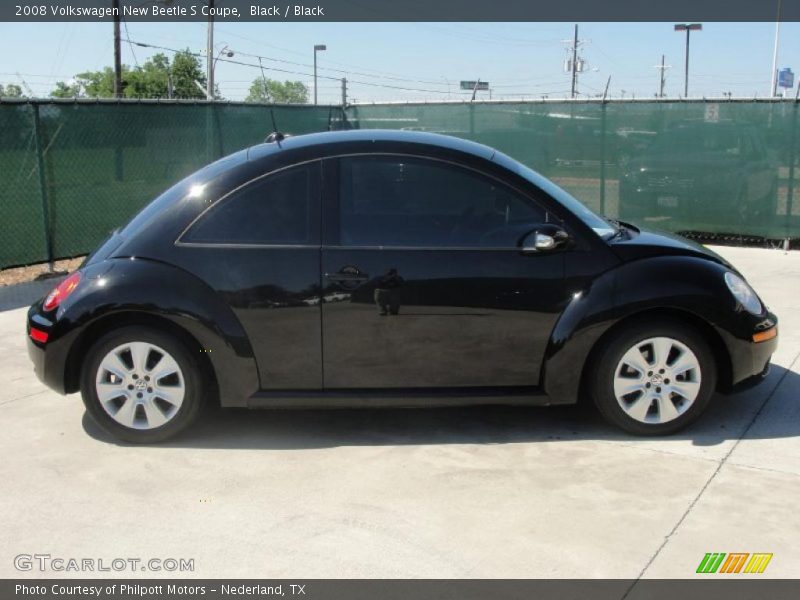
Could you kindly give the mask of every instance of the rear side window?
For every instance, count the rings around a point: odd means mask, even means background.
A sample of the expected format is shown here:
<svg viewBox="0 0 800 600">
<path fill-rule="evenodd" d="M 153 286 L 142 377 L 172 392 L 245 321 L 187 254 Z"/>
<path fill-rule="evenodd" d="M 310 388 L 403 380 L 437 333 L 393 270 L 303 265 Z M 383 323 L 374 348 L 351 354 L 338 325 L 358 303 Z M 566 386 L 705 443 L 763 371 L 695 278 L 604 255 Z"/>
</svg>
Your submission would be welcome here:
<svg viewBox="0 0 800 600">
<path fill-rule="evenodd" d="M 182 238 L 182 242 L 192 243 L 272 245 L 319 244 L 319 195 L 318 191 L 319 163 L 313 163 L 283 170 L 258 180 L 236 191 L 213 206 L 197 220 Z"/>
<path fill-rule="evenodd" d="M 547 220 L 545 211 L 528 199 L 498 181 L 462 167 L 434 160 L 411 157 L 389 156 L 348 157 L 340 160 L 340 244 L 348 246 L 451 247 L 515 247 L 521 237 L 534 226 Z"/>
</svg>

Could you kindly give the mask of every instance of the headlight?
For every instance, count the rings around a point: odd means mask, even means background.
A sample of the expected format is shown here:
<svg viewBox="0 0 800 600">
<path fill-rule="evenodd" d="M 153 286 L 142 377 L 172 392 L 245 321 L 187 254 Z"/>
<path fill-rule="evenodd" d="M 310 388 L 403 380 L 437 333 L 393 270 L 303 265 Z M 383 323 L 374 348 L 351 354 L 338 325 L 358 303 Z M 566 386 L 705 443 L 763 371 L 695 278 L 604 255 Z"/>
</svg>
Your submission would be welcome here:
<svg viewBox="0 0 800 600">
<path fill-rule="evenodd" d="M 763 309 L 761 303 L 753 289 L 747 283 L 744 279 L 731 272 L 726 272 L 724 276 L 725 282 L 735 299 L 749 312 L 755 315 L 761 314 Z"/>
</svg>

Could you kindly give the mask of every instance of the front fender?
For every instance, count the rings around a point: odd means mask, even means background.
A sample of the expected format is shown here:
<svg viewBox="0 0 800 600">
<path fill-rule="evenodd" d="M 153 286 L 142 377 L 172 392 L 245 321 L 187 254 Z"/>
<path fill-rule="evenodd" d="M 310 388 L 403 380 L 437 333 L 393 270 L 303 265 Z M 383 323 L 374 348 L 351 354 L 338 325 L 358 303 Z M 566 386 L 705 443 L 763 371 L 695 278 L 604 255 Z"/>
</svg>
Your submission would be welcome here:
<svg viewBox="0 0 800 600">
<path fill-rule="evenodd" d="M 84 267 L 82 284 L 59 308 L 54 320 L 48 351 L 61 347 L 61 353 L 68 353 L 64 367 L 69 370 L 70 360 L 79 360 L 97 329 L 113 325 L 115 316 L 121 320 L 141 316 L 168 320 L 194 338 L 212 365 L 223 406 L 246 406 L 246 399 L 260 388 L 254 355 L 246 333 L 230 308 L 213 290 L 197 277 L 177 267 L 148 259 L 119 258 L 107 260 Z M 66 392 L 74 391 L 67 382 Z"/>
<path fill-rule="evenodd" d="M 546 352 L 542 377 L 544 390 L 552 399 L 552 404 L 569 404 L 577 401 L 581 383 L 580 374 L 593 349 L 602 336 L 617 323 L 637 314 L 657 310 L 674 313 L 683 313 L 712 325 L 728 348 L 732 339 L 749 340 L 752 334 L 755 317 L 742 311 L 724 283 L 725 266 L 711 260 L 698 257 L 676 256 L 661 256 L 624 263 L 601 275 L 574 296 L 561 315 L 551 335 Z"/>
</svg>

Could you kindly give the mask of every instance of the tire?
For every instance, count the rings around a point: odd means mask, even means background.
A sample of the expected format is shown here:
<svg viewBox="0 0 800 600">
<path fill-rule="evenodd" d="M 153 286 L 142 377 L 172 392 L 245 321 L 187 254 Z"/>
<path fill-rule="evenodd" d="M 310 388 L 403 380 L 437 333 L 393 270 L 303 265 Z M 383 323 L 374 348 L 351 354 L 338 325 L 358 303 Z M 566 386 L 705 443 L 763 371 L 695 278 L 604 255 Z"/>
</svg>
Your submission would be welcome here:
<svg viewBox="0 0 800 600">
<path fill-rule="evenodd" d="M 81 371 L 81 393 L 86 409 L 98 426 L 111 435 L 123 441 L 142 444 L 162 442 L 172 437 L 190 425 L 200 412 L 209 388 L 198 358 L 175 336 L 154 328 L 142 326 L 126 326 L 108 333 L 97 340 L 88 352 Z M 102 392 L 103 402 L 98 391 Z"/>
<path fill-rule="evenodd" d="M 717 369 L 714 357 L 709 346 L 700 333 L 681 321 L 668 319 L 637 320 L 619 330 L 603 343 L 591 365 L 588 380 L 594 401 L 602 416 L 610 423 L 630 433 L 643 436 L 655 436 L 675 433 L 697 420 L 708 406 L 716 387 Z"/>
</svg>

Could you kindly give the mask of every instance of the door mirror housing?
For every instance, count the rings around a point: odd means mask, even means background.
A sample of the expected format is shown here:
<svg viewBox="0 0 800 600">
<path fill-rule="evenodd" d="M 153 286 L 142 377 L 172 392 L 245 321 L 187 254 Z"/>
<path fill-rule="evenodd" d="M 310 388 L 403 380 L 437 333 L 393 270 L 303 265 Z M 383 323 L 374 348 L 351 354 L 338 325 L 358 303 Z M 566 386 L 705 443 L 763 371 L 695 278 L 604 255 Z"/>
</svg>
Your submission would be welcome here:
<svg viewBox="0 0 800 600">
<path fill-rule="evenodd" d="M 542 224 L 522 237 L 520 241 L 520 249 L 523 254 L 532 254 L 553 251 L 568 246 L 571 240 L 570 236 L 565 230 L 558 226 L 553 224 Z"/>
</svg>

